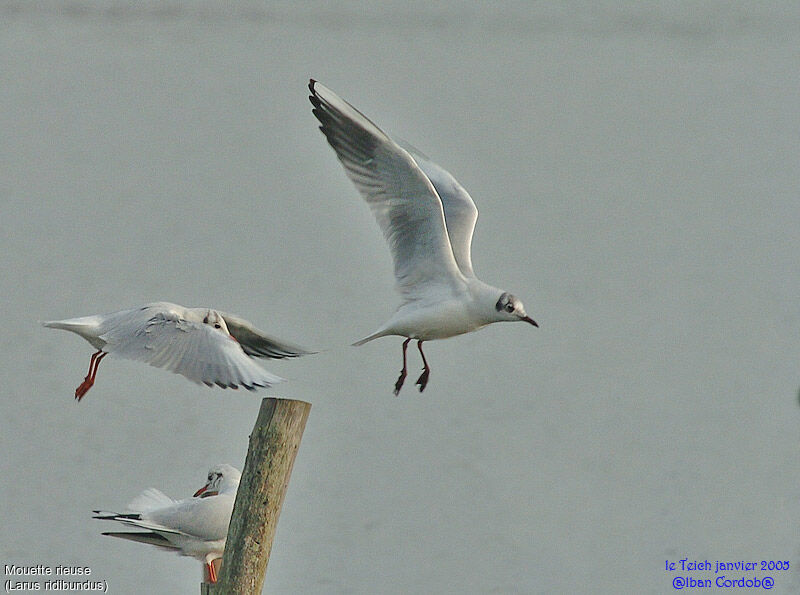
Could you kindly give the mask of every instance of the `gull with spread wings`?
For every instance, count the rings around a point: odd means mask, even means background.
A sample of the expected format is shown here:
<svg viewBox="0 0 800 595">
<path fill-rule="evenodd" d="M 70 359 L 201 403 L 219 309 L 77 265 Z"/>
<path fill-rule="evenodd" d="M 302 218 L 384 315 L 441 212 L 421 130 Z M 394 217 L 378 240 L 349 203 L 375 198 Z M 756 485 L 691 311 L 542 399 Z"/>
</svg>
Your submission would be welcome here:
<svg viewBox="0 0 800 595">
<path fill-rule="evenodd" d="M 509 293 L 480 281 L 473 272 L 471 260 L 471 242 L 478 212 L 470 196 L 451 174 L 411 147 L 403 148 L 360 112 L 324 86 L 312 79 L 309 84 L 313 115 L 320 121 L 320 128 L 342 164 L 346 173 L 369 205 L 389 245 L 393 259 L 397 287 L 403 301 L 391 318 L 375 332 L 354 344 L 360 345 L 377 338 L 389 335 L 403 336 L 403 367 L 395 386 L 395 396 L 399 393 L 407 374 L 406 351 L 410 339 L 415 339 L 424 364 L 423 372 L 416 382 L 421 393 L 426 387 L 431 369 L 422 350 L 423 341 L 446 338 L 473 331 L 494 322 L 521 321 L 538 326 L 526 313 L 521 301 Z"/>
<path fill-rule="evenodd" d="M 140 307 L 111 313 L 42 323 L 46 327 L 68 330 L 84 338 L 98 351 L 92 355 L 88 374 L 75 391 L 75 398 L 80 401 L 93 385 L 100 361 L 109 354 L 140 361 L 184 376 L 193 382 L 235 389 L 241 386 L 251 391 L 258 387 L 267 388 L 283 380 L 258 366 L 250 357 L 273 359 L 291 358 L 313 353 L 287 343 L 276 340 L 256 328 L 249 322 L 237 316 L 206 308 L 189 308 L 166 302 L 157 302 Z"/>
</svg>

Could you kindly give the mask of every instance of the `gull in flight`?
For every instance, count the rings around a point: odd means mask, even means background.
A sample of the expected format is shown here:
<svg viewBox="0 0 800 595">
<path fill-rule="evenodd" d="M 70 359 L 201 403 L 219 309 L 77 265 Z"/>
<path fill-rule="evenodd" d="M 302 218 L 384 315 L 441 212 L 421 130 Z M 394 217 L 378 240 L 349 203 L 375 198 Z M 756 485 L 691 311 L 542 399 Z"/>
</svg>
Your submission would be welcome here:
<svg viewBox="0 0 800 595">
<path fill-rule="evenodd" d="M 283 379 L 266 371 L 254 362 L 251 357 L 278 359 L 296 357 L 313 353 L 268 336 L 244 319 L 208 308 L 189 308 L 165 302 L 157 302 L 140 307 L 102 315 L 96 315 L 42 323 L 46 327 L 68 330 L 86 339 L 97 351 L 91 357 L 88 375 L 75 391 L 75 398 L 80 401 L 94 383 L 100 361 L 109 353 L 125 358 L 141 361 L 180 374 L 197 383 L 235 389 L 242 386 L 249 390 L 259 387 L 267 388 Z"/>
<path fill-rule="evenodd" d="M 222 464 L 211 468 L 207 477 L 207 483 L 190 498 L 174 500 L 155 488 L 148 488 L 127 505 L 128 513 L 119 513 L 94 510 L 95 519 L 115 521 L 145 531 L 105 532 L 101 534 L 153 545 L 186 556 L 193 557 L 204 563 L 204 573 L 210 582 L 217 582 L 216 570 L 213 561 L 223 556 L 230 519 L 241 475 L 239 470 L 227 464 Z"/>
<path fill-rule="evenodd" d="M 521 301 L 509 293 L 480 281 L 473 272 L 471 260 L 471 241 L 478 214 L 476 206 L 468 193 L 451 174 L 411 147 L 403 148 L 360 112 L 326 87 L 311 79 L 309 86 L 313 113 L 320 123 L 320 129 L 335 152 L 349 177 L 369 205 L 389 245 L 393 257 L 396 286 L 403 300 L 391 318 L 375 332 L 355 343 L 360 345 L 377 338 L 389 335 L 403 336 L 403 367 L 393 393 L 398 395 L 407 374 L 406 351 L 410 340 L 415 338 L 425 368 L 416 383 L 421 393 L 426 387 L 431 369 L 422 350 L 423 341 L 447 338 L 476 330 L 491 323 L 503 321 L 522 321 L 538 327 L 537 323 L 527 315 Z"/>
</svg>

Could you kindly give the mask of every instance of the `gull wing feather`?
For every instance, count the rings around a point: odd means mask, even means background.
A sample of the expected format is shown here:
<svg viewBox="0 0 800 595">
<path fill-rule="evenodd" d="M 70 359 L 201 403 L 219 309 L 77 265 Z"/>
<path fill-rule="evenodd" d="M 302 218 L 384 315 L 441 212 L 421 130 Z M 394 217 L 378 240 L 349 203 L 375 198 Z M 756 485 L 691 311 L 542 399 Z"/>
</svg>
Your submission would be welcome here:
<svg viewBox="0 0 800 595">
<path fill-rule="evenodd" d="M 140 513 L 155 509 L 162 508 L 173 505 L 177 501 L 155 488 L 148 488 L 129 502 L 126 509 Z"/>
<path fill-rule="evenodd" d="M 140 518 L 142 515 L 126 514 L 120 514 L 114 515 L 113 513 L 106 516 L 98 516 L 92 517 L 101 520 L 109 520 L 116 521 L 129 526 L 145 529 L 163 534 L 188 535 L 182 531 L 163 526 L 157 523 L 151 522 L 145 519 Z"/>
<path fill-rule="evenodd" d="M 126 525 L 158 532 L 163 533 L 179 535 L 185 535 L 182 531 L 178 530 L 150 521 L 142 515 L 145 513 L 134 512 L 130 513 L 119 513 L 96 510 L 95 509 L 93 519 L 115 521 Z M 164 508 L 164 510 L 170 510 L 180 502 L 174 500 L 172 504 Z"/>
<path fill-rule="evenodd" d="M 155 532 L 164 535 L 177 535 L 205 541 L 225 539 L 235 497 L 228 494 L 204 498 L 189 498 L 173 502 L 168 506 L 139 513 L 126 513 L 122 514 L 110 512 L 95 511 L 95 519 L 116 521 L 126 525 Z"/>
<path fill-rule="evenodd" d="M 181 550 L 180 548 L 172 543 L 165 537 L 155 532 L 103 532 L 102 535 L 115 537 L 137 542 L 153 545 L 160 548 L 173 551 Z"/>
<path fill-rule="evenodd" d="M 391 249 L 398 290 L 406 300 L 414 299 L 418 287 L 432 284 L 459 285 L 465 282 L 456 262 L 447 232 L 442 202 L 432 183 L 410 155 L 364 115 L 321 84 L 311 79 L 309 86 L 313 113 L 320 123 L 320 128 L 353 182 L 369 205 Z"/>
<path fill-rule="evenodd" d="M 278 340 L 264 333 L 248 321 L 232 314 L 220 313 L 224 320 L 230 333 L 239 343 L 244 353 L 252 357 L 275 359 L 292 358 L 315 353 L 289 343 Z"/>
<path fill-rule="evenodd" d="M 410 153 L 419 167 L 428 178 L 437 192 L 442 203 L 447 231 L 454 256 L 459 268 L 464 276 L 470 278 L 475 277 L 472 266 L 471 257 L 471 245 L 474 230 L 478 216 L 478 210 L 472 198 L 459 182 L 447 171 L 412 146 L 407 143 L 401 143 L 403 147 Z"/>
<path fill-rule="evenodd" d="M 115 324 L 99 337 L 105 342 L 104 350 L 115 355 L 144 362 L 182 375 L 194 382 L 233 388 L 243 386 L 252 391 L 256 386 L 267 387 L 283 380 L 264 370 L 249 358 L 234 339 L 208 325 L 187 320 L 174 310 L 145 307 L 138 310 L 131 310 L 127 317 L 115 319 Z"/>
<path fill-rule="evenodd" d="M 204 498 L 188 498 L 177 502 L 172 506 L 157 510 L 149 511 L 143 515 L 145 521 L 152 524 L 151 529 L 158 531 L 166 530 L 206 541 L 222 539 L 226 537 L 235 498 L 235 494 L 221 494 Z"/>
</svg>

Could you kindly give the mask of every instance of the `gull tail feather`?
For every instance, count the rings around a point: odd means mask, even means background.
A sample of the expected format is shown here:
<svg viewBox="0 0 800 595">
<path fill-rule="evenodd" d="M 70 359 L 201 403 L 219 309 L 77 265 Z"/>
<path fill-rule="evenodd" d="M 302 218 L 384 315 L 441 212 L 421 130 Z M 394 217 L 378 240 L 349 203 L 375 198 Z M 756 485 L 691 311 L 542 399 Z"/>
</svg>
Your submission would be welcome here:
<svg viewBox="0 0 800 595">
<path fill-rule="evenodd" d="M 352 344 L 352 346 L 360 346 L 375 339 L 385 336 L 388 334 L 385 329 L 381 329 L 362 339 Z"/>
<path fill-rule="evenodd" d="M 93 326 L 95 322 L 94 317 L 84 317 L 80 318 L 51 321 L 46 321 L 40 322 L 44 327 L 68 330 L 76 332 L 80 329 Z"/>
<path fill-rule="evenodd" d="M 97 345 L 91 339 L 96 336 L 97 330 L 102 321 L 100 316 L 94 315 L 90 316 L 52 321 L 44 321 L 40 323 L 45 327 L 66 330 L 75 333 L 84 338 L 97 347 Z"/>
</svg>

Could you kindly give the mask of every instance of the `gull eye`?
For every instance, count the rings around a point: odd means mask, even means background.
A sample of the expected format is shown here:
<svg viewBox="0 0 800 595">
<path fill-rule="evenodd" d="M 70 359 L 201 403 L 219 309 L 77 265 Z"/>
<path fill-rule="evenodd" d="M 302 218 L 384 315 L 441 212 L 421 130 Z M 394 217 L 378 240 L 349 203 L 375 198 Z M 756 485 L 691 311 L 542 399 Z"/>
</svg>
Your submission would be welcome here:
<svg viewBox="0 0 800 595">
<path fill-rule="evenodd" d="M 218 323 L 215 323 L 214 326 L 216 329 L 220 329 L 221 327 L 222 326 Z"/>
<path fill-rule="evenodd" d="M 515 309 L 513 303 L 509 303 L 505 306 L 505 310 L 509 313 L 512 313 Z"/>
</svg>

